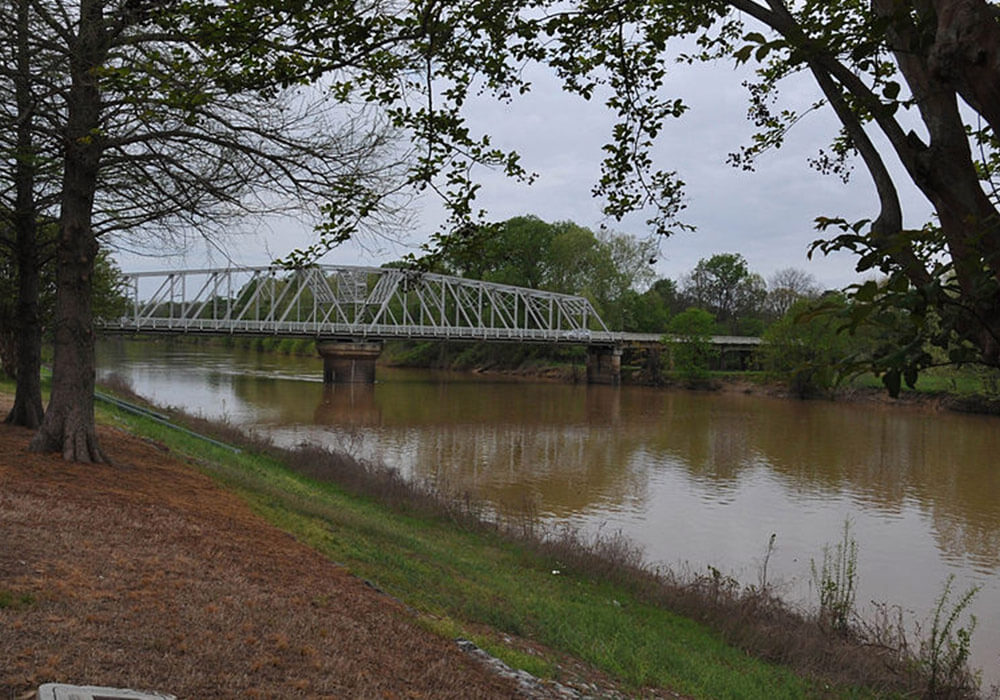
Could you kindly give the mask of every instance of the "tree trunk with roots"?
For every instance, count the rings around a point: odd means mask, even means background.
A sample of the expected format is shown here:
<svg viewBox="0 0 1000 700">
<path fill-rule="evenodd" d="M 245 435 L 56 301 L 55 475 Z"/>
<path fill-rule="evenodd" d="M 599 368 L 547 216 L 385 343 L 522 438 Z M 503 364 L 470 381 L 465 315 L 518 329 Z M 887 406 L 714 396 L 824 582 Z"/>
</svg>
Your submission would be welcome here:
<svg viewBox="0 0 1000 700">
<path fill-rule="evenodd" d="M 41 394 L 40 368 L 42 333 L 39 305 L 40 276 L 38 267 L 36 245 L 18 245 L 19 284 L 16 311 L 16 335 L 14 347 L 17 386 L 13 407 L 5 419 L 6 423 L 35 429 L 39 427 L 43 418 L 43 408 Z"/>
<path fill-rule="evenodd" d="M 59 241 L 56 307 L 54 333 L 53 379 L 50 402 L 41 425 L 29 446 L 31 451 L 61 452 L 64 459 L 85 462 L 101 462 L 106 461 L 97 440 L 94 411 L 95 364 L 91 306 L 91 276 L 97 245 L 92 235 L 86 236 L 87 229 L 71 205 L 64 208 L 62 230 Z"/>
<path fill-rule="evenodd" d="M 15 237 L 14 245 L 18 284 L 14 326 L 15 330 L 14 349 L 17 385 L 13 407 L 4 422 L 34 429 L 39 427 L 43 418 L 40 375 L 42 330 L 39 302 L 41 267 L 35 199 L 35 170 L 33 140 L 34 97 L 31 93 L 31 67 L 28 40 L 29 30 L 27 2 L 20 2 L 17 9 L 17 56 L 15 98 L 18 117 L 16 161 L 14 179 L 16 203 L 14 219 Z"/>
<path fill-rule="evenodd" d="M 92 317 L 92 278 L 98 247 L 92 224 L 94 198 L 97 186 L 103 138 L 100 132 L 101 101 L 96 68 L 103 64 L 107 54 L 107 37 L 104 25 L 102 0 L 83 0 L 80 9 L 79 32 L 71 56 L 71 86 L 68 95 L 62 199 L 57 256 L 57 278 L 54 341 L 53 381 L 50 402 L 41 426 L 30 444 L 31 451 L 60 451 L 65 459 L 84 462 L 106 461 L 97 440 L 94 412 L 95 356 Z"/>
</svg>

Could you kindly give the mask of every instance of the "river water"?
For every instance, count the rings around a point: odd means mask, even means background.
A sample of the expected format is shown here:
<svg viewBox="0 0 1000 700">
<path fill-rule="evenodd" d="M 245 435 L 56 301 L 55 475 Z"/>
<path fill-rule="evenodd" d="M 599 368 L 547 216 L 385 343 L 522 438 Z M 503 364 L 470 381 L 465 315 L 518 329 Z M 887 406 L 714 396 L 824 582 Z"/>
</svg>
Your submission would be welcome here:
<svg viewBox="0 0 1000 700">
<path fill-rule="evenodd" d="M 738 395 L 524 382 L 472 375 L 379 368 L 377 385 L 323 387 L 321 360 L 179 344 L 111 340 L 99 343 L 99 374 L 117 373 L 151 401 L 222 419 L 271 435 L 279 444 L 318 443 L 388 463 L 413 478 L 428 479 L 509 513 L 532 512 L 550 523 L 567 523 L 589 532 L 622 533 L 642 546 L 647 561 L 704 573 L 710 565 L 749 584 L 757 581 L 769 539 L 776 535 L 766 571 L 789 601 L 806 604 L 815 600 L 809 562 L 822 563 L 824 546 L 839 543 L 846 520 L 858 545 L 858 607 L 871 611 L 871 600 L 902 606 L 907 618 L 929 628 L 929 616 L 950 575 L 956 594 L 979 585 L 971 610 L 979 622 L 973 640 L 973 665 L 983 669 L 985 684 L 1000 683 L 1000 418 L 950 414 L 909 407 L 786 400 Z"/>
</svg>

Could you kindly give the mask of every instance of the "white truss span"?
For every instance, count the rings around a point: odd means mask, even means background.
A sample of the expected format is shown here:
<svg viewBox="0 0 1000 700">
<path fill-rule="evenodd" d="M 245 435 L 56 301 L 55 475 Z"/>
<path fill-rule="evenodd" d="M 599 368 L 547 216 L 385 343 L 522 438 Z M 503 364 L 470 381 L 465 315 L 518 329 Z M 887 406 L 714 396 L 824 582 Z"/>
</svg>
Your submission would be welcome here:
<svg viewBox="0 0 1000 700">
<path fill-rule="evenodd" d="M 131 312 L 117 320 L 98 323 L 104 331 L 225 334 L 252 334 L 339 339 L 373 339 L 412 338 L 417 339 L 612 344 L 620 340 L 620 334 L 611 334 L 587 298 L 428 273 L 389 268 L 315 266 L 292 270 L 270 267 L 211 269 L 126 274 Z"/>
</svg>

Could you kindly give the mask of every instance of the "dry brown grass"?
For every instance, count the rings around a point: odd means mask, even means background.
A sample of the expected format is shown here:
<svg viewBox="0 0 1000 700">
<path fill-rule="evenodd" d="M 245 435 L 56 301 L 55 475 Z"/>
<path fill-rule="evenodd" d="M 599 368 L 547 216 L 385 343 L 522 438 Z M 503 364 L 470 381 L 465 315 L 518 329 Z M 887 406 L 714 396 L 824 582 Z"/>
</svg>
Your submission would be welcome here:
<svg viewBox="0 0 1000 700">
<path fill-rule="evenodd" d="M 24 697 L 44 681 L 157 689 L 186 698 L 238 697 L 513 697 L 519 693 L 510 682 L 497 678 L 449 642 L 416 626 L 412 613 L 252 514 L 244 503 L 154 445 L 112 429 L 100 428 L 100 439 L 115 465 L 77 465 L 52 456 L 26 453 L 30 431 L 0 425 L 0 589 L 6 601 L 0 608 L 0 698 Z"/>
</svg>

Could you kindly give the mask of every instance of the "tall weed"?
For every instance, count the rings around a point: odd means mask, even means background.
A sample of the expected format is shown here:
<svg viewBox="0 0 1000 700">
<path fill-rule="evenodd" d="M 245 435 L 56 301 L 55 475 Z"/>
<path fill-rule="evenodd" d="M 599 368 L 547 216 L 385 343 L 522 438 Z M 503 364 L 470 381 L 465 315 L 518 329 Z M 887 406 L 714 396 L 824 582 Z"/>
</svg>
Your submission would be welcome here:
<svg viewBox="0 0 1000 700">
<path fill-rule="evenodd" d="M 848 633 L 855 608 L 857 577 L 857 544 L 850 532 L 850 520 L 845 520 L 841 541 L 832 549 L 826 544 L 823 549 L 823 562 L 818 570 L 815 560 L 811 560 L 812 583 L 816 586 L 819 597 L 820 613 L 820 621 L 839 633 Z"/>
<path fill-rule="evenodd" d="M 950 601 L 954 579 L 953 574 L 947 578 L 943 592 L 936 602 L 929 635 L 921 642 L 919 660 L 926 672 L 928 680 L 928 697 L 962 697 L 979 687 L 978 677 L 968 669 L 972 633 L 976 625 L 976 617 L 970 614 L 967 626 L 959 626 L 962 616 L 978 592 L 979 587 L 971 587 L 954 602 Z"/>
</svg>

